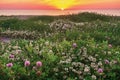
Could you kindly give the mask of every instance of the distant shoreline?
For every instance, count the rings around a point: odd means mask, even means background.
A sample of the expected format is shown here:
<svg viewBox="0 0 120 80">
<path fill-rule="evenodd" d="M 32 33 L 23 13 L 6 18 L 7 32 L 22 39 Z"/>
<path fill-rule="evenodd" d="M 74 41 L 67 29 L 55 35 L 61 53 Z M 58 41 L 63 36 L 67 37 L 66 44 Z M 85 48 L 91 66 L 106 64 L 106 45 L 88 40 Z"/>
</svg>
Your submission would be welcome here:
<svg viewBox="0 0 120 80">
<path fill-rule="evenodd" d="M 120 9 L 114 9 L 116 10 L 112 9 L 111 10 L 107 9 L 109 10 L 63 10 L 65 11 L 57 10 L 0 10 L 0 16 L 29 16 L 27 17 L 32 16 L 54 16 L 67 15 L 76 14 L 85 12 L 94 13 L 105 15 L 112 16 L 120 16 Z"/>
<path fill-rule="evenodd" d="M 57 17 L 71 17 L 75 16 L 79 15 L 83 16 L 80 14 L 86 15 L 84 14 L 89 15 L 87 14 L 91 15 L 91 14 L 96 16 L 104 16 L 109 17 L 120 18 L 120 16 L 108 15 L 101 14 L 93 12 L 84 12 L 75 14 L 70 15 L 72 14 L 66 15 L 0 15 L 0 20 L 12 19 L 16 18 L 22 20 L 24 20 L 34 17 L 32 18 L 36 17 L 36 18 L 40 17 L 45 18 L 43 17 L 48 17 L 52 18 Z M 74 16 L 72 16 L 72 15 L 73 15 Z M 104 18 L 105 17 L 103 17 L 103 18 Z"/>
</svg>

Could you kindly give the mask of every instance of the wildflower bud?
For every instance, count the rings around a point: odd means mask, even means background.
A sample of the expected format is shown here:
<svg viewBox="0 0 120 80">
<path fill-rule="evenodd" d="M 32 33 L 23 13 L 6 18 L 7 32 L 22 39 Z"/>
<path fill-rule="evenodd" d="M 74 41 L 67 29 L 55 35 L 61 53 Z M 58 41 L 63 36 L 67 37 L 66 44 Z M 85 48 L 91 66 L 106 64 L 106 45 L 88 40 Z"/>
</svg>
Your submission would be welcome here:
<svg viewBox="0 0 120 80">
<path fill-rule="evenodd" d="M 105 60 L 105 64 L 109 64 L 110 63 L 109 60 Z"/>
<path fill-rule="evenodd" d="M 36 64 L 37 67 L 41 67 L 42 66 L 42 62 L 41 61 L 37 61 Z"/>
<path fill-rule="evenodd" d="M 13 65 L 13 63 L 9 63 L 5 65 L 8 67 L 12 67 Z"/>
<path fill-rule="evenodd" d="M 14 55 L 12 54 L 10 54 L 9 58 L 14 58 Z"/>
<path fill-rule="evenodd" d="M 36 73 L 37 76 L 40 76 L 41 74 L 40 70 L 39 72 L 38 70 Z"/>
<path fill-rule="evenodd" d="M 110 48 L 112 48 L 112 45 L 110 44 L 107 46 Z"/>
<path fill-rule="evenodd" d="M 25 67 L 30 66 L 30 61 L 25 61 L 24 63 Z"/>
<path fill-rule="evenodd" d="M 98 71 L 98 73 L 103 73 L 103 69 L 101 68 L 99 68 Z"/>
<path fill-rule="evenodd" d="M 72 48 L 74 48 L 78 47 L 77 46 L 76 42 L 75 44 L 74 42 L 72 46 L 74 47 Z"/>
</svg>

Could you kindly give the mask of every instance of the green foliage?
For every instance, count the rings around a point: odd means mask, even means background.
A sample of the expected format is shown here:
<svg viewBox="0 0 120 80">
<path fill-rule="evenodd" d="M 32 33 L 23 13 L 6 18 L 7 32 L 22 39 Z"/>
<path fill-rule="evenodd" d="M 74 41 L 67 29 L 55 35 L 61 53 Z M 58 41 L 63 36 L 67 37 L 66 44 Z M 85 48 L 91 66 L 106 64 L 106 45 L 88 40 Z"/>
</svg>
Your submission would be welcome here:
<svg viewBox="0 0 120 80">
<path fill-rule="evenodd" d="M 59 16 L 62 17 L 64 19 L 69 19 L 70 21 L 77 22 L 89 22 L 98 20 L 107 21 L 108 22 L 113 20 L 114 21 L 120 20 L 120 18 L 118 17 L 111 16 L 107 16 L 99 14 L 93 13 L 84 12 L 82 13 L 76 14 L 65 16 Z"/>
<path fill-rule="evenodd" d="M 77 40 L 79 38 L 80 34 L 78 30 L 72 29 L 74 30 L 67 30 L 66 33 L 65 38 L 66 36 L 66 40 L 71 40 L 69 41 L 73 40 Z"/>
<path fill-rule="evenodd" d="M 55 16 L 57 17 L 49 16 L 44 16 L 34 17 L 24 20 L 14 18 L 10 19 L 5 19 L 0 21 L 0 80 L 4 79 L 5 80 L 59 80 L 84 80 L 82 79 L 91 80 L 119 80 L 120 78 L 119 76 L 120 72 L 120 34 L 119 36 L 120 30 L 120 26 L 119 17 L 105 16 L 103 15 L 84 13 L 81 14 L 64 16 Z M 26 67 L 24 62 L 26 61 L 26 60 L 30 61 L 30 65 Z M 37 66 L 35 62 L 40 61 L 42 62 L 42 66 Z M 8 63 L 13 63 L 12 67 L 7 66 Z M 102 72 L 98 72 L 99 68 L 100 68 L 104 71 Z M 12 59 L 10 55 L 14 55 Z M 6 39 L 9 37 L 11 39 Z M 59 20 L 56 19 L 61 19 Z"/>
<path fill-rule="evenodd" d="M 19 23 L 19 20 L 15 18 L 16 19 L 9 19 L 1 21 L 0 22 L 0 26 L 6 28 L 7 29 L 11 27 L 12 25 L 17 23 L 18 21 Z"/>
</svg>

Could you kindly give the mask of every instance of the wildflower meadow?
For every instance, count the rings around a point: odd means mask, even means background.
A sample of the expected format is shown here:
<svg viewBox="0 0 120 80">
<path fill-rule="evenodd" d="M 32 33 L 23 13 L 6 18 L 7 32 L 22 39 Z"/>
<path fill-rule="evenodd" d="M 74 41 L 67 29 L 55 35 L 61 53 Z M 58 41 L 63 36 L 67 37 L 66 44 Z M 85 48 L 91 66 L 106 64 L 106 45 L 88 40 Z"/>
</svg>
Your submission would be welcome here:
<svg viewBox="0 0 120 80">
<path fill-rule="evenodd" d="M 0 19 L 0 80 L 120 80 L 120 17 L 110 16 L 101 15 L 92 13 L 82 13 L 80 14 L 64 16 L 43 16 L 31 17 L 23 20 L 15 17 L 9 17 L 1 16 Z"/>
</svg>

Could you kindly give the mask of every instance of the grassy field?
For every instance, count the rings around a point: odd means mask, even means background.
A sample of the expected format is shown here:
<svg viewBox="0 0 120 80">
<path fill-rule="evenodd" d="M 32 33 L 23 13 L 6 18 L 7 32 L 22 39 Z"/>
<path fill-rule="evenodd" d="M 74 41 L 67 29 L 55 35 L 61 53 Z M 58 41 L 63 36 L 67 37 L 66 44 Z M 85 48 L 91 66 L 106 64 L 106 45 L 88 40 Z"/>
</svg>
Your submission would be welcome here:
<svg viewBox="0 0 120 80">
<path fill-rule="evenodd" d="M 92 13 L 81 13 L 79 14 L 63 16 L 8 16 L 0 16 L 0 80 L 55 80 L 120 80 L 120 75 L 119 77 L 120 71 L 120 17 L 112 16 L 108 16 Z"/>
</svg>

